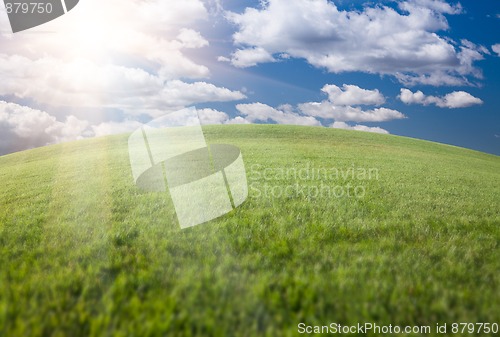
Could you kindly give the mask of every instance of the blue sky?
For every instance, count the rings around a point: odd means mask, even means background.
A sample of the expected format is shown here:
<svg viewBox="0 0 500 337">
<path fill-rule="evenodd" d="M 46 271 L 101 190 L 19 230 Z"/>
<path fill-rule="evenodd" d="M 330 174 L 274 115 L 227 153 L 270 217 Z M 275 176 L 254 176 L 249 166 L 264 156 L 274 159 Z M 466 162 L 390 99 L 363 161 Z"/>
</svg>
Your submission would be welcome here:
<svg viewBox="0 0 500 337">
<path fill-rule="evenodd" d="M 134 130 L 140 123 L 185 106 L 197 106 L 203 123 L 271 123 L 313 125 L 393 134 L 435 141 L 479 150 L 500 155 L 500 2 L 493 0 L 450 2 L 438 0 L 383 1 L 379 2 L 308 0 L 232 1 L 199 0 L 167 1 L 110 0 L 104 5 L 99 0 L 83 0 L 72 12 L 45 25 L 21 33 L 11 34 L 5 10 L 0 13 L 0 154 L 48 144 Z"/>
</svg>

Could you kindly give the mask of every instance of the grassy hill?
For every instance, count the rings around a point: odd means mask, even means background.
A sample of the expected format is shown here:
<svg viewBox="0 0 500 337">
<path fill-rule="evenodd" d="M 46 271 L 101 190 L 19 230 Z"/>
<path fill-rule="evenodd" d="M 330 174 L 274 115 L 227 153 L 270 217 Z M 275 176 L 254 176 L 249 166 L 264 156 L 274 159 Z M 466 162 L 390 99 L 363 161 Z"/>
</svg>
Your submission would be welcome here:
<svg viewBox="0 0 500 337">
<path fill-rule="evenodd" d="M 399 325 L 431 325 L 458 322 L 500 322 L 500 157 L 465 149 L 401 137 L 314 127 L 244 125 L 203 127 L 208 142 L 234 144 L 242 150 L 250 186 L 248 201 L 231 213 L 201 226 L 180 230 L 169 193 L 142 193 L 134 186 L 128 160 L 127 134 L 55 145 L 0 157 L 0 336 L 296 336 L 298 323 L 310 325 L 373 323 Z"/>
</svg>

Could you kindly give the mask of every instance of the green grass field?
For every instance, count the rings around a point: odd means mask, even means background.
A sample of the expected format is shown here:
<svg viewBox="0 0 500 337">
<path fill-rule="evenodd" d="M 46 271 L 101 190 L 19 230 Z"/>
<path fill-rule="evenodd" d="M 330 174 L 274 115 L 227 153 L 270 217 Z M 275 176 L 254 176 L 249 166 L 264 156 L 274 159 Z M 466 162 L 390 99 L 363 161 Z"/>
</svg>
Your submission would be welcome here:
<svg viewBox="0 0 500 337">
<path fill-rule="evenodd" d="M 399 325 L 431 325 L 458 322 L 500 322 L 500 157 L 446 145 L 400 137 L 324 128 L 264 125 L 204 126 L 207 142 L 233 144 L 242 150 L 250 186 L 248 200 L 230 214 L 202 225 L 181 231 L 168 193 L 143 193 L 134 186 L 129 164 L 126 135 L 80 141 L 41 148 L 0 157 L 0 336 L 298 336 L 298 323 L 310 325 L 373 323 Z M 318 179 L 303 172 L 330 172 Z M 337 195 L 325 195 L 335 186 Z"/>
</svg>

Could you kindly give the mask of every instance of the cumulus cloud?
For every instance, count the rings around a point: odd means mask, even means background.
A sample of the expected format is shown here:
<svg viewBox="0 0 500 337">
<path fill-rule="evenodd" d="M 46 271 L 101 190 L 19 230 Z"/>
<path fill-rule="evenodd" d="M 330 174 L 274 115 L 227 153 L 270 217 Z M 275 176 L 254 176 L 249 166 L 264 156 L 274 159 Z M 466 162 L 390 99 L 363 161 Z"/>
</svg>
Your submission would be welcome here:
<svg viewBox="0 0 500 337">
<path fill-rule="evenodd" d="M 453 15 L 462 13 L 463 9 L 460 3 L 455 4 L 457 5 L 452 5 L 444 1 L 438 0 L 410 0 L 410 1 L 402 3 L 400 7 L 409 11 L 416 8 L 421 8 L 421 7 L 430 9 L 438 13 L 442 13 L 449 14 Z"/>
<path fill-rule="evenodd" d="M 327 119 L 333 119 L 339 122 L 381 122 L 405 118 L 404 114 L 399 111 L 382 107 L 365 110 L 358 105 L 382 105 L 385 101 L 385 99 L 378 89 L 371 90 L 363 89 L 355 85 L 350 85 L 344 84 L 342 88 L 335 85 L 325 85 L 321 90 L 328 95 L 328 100 L 320 102 L 311 102 L 299 104 L 298 109 L 305 115 Z"/>
<path fill-rule="evenodd" d="M 400 93 L 399 98 L 403 103 L 408 104 L 414 104 L 429 105 L 433 104 L 439 107 L 444 108 L 463 108 L 481 104 L 484 102 L 481 99 L 477 98 L 466 92 L 462 91 L 456 91 L 446 95 L 442 97 L 432 96 L 427 96 L 421 91 L 413 92 L 409 89 L 403 88 Z"/>
<path fill-rule="evenodd" d="M 243 68 L 257 65 L 258 63 L 273 62 L 275 61 L 274 57 L 268 52 L 262 48 L 258 47 L 256 48 L 244 49 L 238 50 L 232 54 L 231 62 L 234 66 Z"/>
<path fill-rule="evenodd" d="M 492 51 L 496 53 L 498 57 L 499 56 L 500 58 L 500 44 L 496 44 L 491 47 Z"/>
<path fill-rule="evenodd" d="M 179 33 L 177 37 L 177 40 L 181 42 L 182 46 L 185 48 L 201 48 L 209 45 L 208 41 L 205 38 L 204 39 L 200 33 L 192 29 L 182 28 Z"/>
<path fill-rule="evenodd" d="M 292 111 L 290 106 L 282 106 L 281 109 L 277 109 L 262 103 L 253 103 L 249 104 L 240 104 L 236 105 L 237 110 L 243 115 L 245 116 L 245 120 L 252 123 L 257 122 L 274 122 L 280 124 L 304 125 L 313 126 L 321 126 L 321 123 L 313 117 L 309 116 L 304 116 Z"/>
<path fill-rule="evenodd" d="M 133 114 L 139 109 L 144 109 L 139 113 L 148 114 L 163 109 L 204 102 L 238 100 L 245 97 L 241 92 L 217 87 L 205 81 L 192 83 L 184 82 L 182 78 L 200 79 L 209 76 L 208 68 L 197 64 L 184 55 L 183 50 L 189 48 L 201 48 L 209 44 L 196 29 L 183 27 L 206 17 L 207 13 L 200 0 L 191 0 L 173 5 L 178 14 L 186 13 L 186 19 L 179 21 L 178 17 L 172 15 L 172 8 L 157 0 L 145 2 L 135 0 L 123 1 L 111 0 L 105 4 L 95 0 L 90 0 L 78 6 L 78 11 L 74 12 L 70 21 L 65 20 L 65 16 L 42 28 L 55 31 L 47 33 L 37 28 L 25 34 L 16 35 L 15 42 L 0 36 L 2 51 L 0 55 L 0 77 L 4 79 L 0 84 L 0 96 L 15 96 L 21 99 L 29 99 L 39 104 L 58 106 L 117 108 Z M 85 22 L 89 16 L 93 17 L 92 26 Z M 135 60 L 130 65 L 121 59 Z M 35 53 L 36 50 L 43 50 L 43 53 Z M 125 19 L 131 16 L 136 19 Z"/>
<path fill-rule="evenodd" d="M 209 43 L 193 28 L 198 21 L 206 19 L 208 14 L 201 0 L 188 0 L 169 4 L 159 0 L 144 1 L 134 0 L 111 0 L 104 2 L 96 0 L 87 0 L 79 4 L 77 9 L 70 14 L 15 36 L 4 34 L 0 39 L 3 54 L 12 55 L 21 55 L 34 62 L 42 56 L 54 57 L 62 64 L 69 61 L 81 58 L 100 64 L 119 63 L 113 59 L 117 57 L 135 59 L 142 65 L 147 62 L 149 71 L 161 74 L 163 79 L 194 78 L 206 78 L 209 74 L 208 67 L 197 64 L 183 53 L 184 48 L 201 48 Z M 9 31 L 8 23 L 2 23 L 1 31 Z M 92 17 L 92 24 L 88 22 L 88 17 Z"/>
<path fill-rule="evenodd" d="M 283 105 L 275 109 L 263 103 L 252 103 L 250 104 L 238 104 L 235 108 L 244 116 L 238 116 L 231 118 L 227 113 L 217 110 L 208 108 L 202 109 L 198 109 L 197 111 L 202 125 L 217 124 L 249 124 L 259 122 L 273 122 L 279 124 L 306 125 L 321 126 L 320 122 L 311 117 L 306 116 L 302 116 L 293 111 L 293 107 L 289 105 Z"/>
<path fill-rule="evenodd" d="M 320 102 L 311 102 L 299 104 L 295 107 L 288 104 L 282 105 L 276 108 L 270 106 L 262 103 L 238 104 L 236 108 L 242 116 L 238 116 L 232 120 L 226 120 L 223 122 L 228 124 L 239 123 L 274 122 L 280 124 L 285 124 L 319 126 L 324 125 L 317 119 L 334 121 L 332 127 L 355 130 L 384 133 L 388 133 L 388 131 L 378 127 L 369 127 L 358 124 L 351 126 L 345 122 L 382 122 L 406 118 L 405 115 L 398 111 L 382 107 L 365 110 L 359 107 L 350 105 L 379 105 L 385 103 L 385 99 L 378 89 L 371 90 L 363 89 L 357 86 L 344 84 L 341 88 L 335 85 L 325 85 L 321 90 L 328 95 L 328 100 Z"/>
<path fill-rule="evenodd" d="M 201 102 L 228 101 L 243 99 L 245 95 L 238 91 L 233 91 L 205 82 L 188 83 L 178 80 L 163 81 L 160 76 L 151 74 L 141 68 L 130 68 L 112 64 L 100 65 L 88 60 L 78 59 L 65 63 L 61 63 L 55 58 L 43 58 L 33 61 L 25 57 L 0 55 L 0 71 L 8 80 L 0 82 L 0 96 L 14 95 L 22 99 L 30 99 L 46 105 L 53 105 L 79 107 L 100 107 L 119 108 L 126 112 L 146 114 L 157 109 L 175 108 Z"/>
<path fill-rule="evenodd" d="M 283 105 L 277 108 L 272 107 L 262 103 L 253 103 L 251 104 L 240 104 L 236 106 L 239 112 L 246 117 L 239 116 L 225 122 L 227 124 L 243 124 L 259 122 L 267 122 L 271 121 L 280 124 L 316 126 L 322 126 L 321 122 L 314 118 L 314 117 L 301 115 L 300 113 L 294 112 L 293 107 L 289 105 Z M 342 121 L 336 121 L 329 127 L 351 130 L 388 134 L 388 131 L 379 127 L 370 127 L 357 124 L 352 126 Z"/>
<path fill-rule="evenodd" d="M 227 57 L 223 56 L 218 56 L 217 60 L 220 62 L 231 62 L 231 59 Z"/>
<path fill-rule="evenodd" d="M 342 88 L 335 85 L 326 85 L 321 89 L 329 96 L 329 101 L 336 105 L 341 105 L 345 106 L 350 105 L 380 105 L 385 103 L 385 99 L 383 95 L 377 89 L 373 90 L 369 90 L 363 89 L 355 85 L 348 85 L 344 84 Z"/>
<path fill-rule="evenodd" d="M 377 108 L 368 110 L 364 110 L 358 107 L 344 106 L 337 106 L 332 103 L 327 101 L 321 102 L 314 102 L 299 104 L 299 109 L 306 115 L 328 119 L 334 119 L 337 121 L 345 122 L 349 121 L 358 122 L 381 122 L 405 118 L 404 114 L 396 110 L 385 108 Z"/>
<path fill-rule="evenodd" d="M 210 83 L 205 82 L 185 83 L 179 80 L 175 80 L 167 83 L 163 88 L 158 98 L 161 101 L 157 103 L 161 106 L 161 102 L 166 102 L 170 106 L 185 106 L 194 104 L 200 102 L 232 101 L 247 98 L 244 94 L 239 91 L 233 91 L 223 87 L 218 87 Z"/>
<path fill-rule="evenodd" d="M 197 111 L 202 125 L 219 124 L 249 124 L 253 123 L 241 116 L 237 116 L 232 118 L 226 113 L 218 110 L 212 109 L 198 109 Z"/>
<path fill-rule="evenodd" d="M 64 122 L 59 121 L 54 117 L 43 111 L 4 101 L 0 101 L 0 154 L 4 154 L 44 145 L 65 141 L 74 140 L 82 138 L 84 133 L 88 126 L 88 122 L 80 120 L 73 116 L 67 116 Z"/>
<path fill-rule="evenodd" d="M 109 122 L 104 122 L 97 125 L 92 126 L 92 133 L 86 134 L 89 136 L 101 137 L 102 136 L 132 132 L 139 128 L 144 124 L 137 121 L 129 120 L 118 122 L 113 121 Z"/>
<path fill-rule="evenodd" d="M 154 0 L 109 0 L 104 2 L 97 0 L 81 1 L 76 9 L 69 14 L 43 25 L 15 35 L 11 34 L 4 6 L 0 6 L 0 99 L 18 102 L 28 102 L 32 108 L 43 108 L 49 117 L 52 110 L 112 109 L 119 112 L 126 122 L 108 121 L 87 128 L 86 135 L 103 135 L 123 131 L 128 131 L 137 124 L 132 120 L 138 116 L 155 117 L 191 105 L 204 102 L 224 102 L 243 99 L 245 95 L 239 91 L 217 86 L 209 82 L 210 70 L 191 57 L 191 50 L 196 49 L 200 54 L 210 43 L 200 32 L 200 23 L 207 20 L 209 4 L 201 0 L 168 1 Z M 58 137 L 51 137 L 59 131 L 51 131 L 50 136 L 36 137 L 40 145 L 64 139 L 63 134 L 72 130 L 79 136 L 79 128 L 69 128 L 69 124 Z M 10 142 L 9 135 L 18 133 L 12 123 L 4 123 L 0 142 Z M 68 115 L 66 123 L 74 122 L 74 117 Z M 4 129 L 9 125 L 14 129 L 9 131 Z"/>
<path fill-rule="evenodd" d="M 322 88 L 322 92 L 328 95 L 328 99 L 321 102 L 311 102 L 299 104 L 295 107 L 288 104 L 284 104 L 275 108 L 262 103 L 240 104 L 236 105 L 237 110 L 243 116 L 238 116 L 232 120 L 226 119 L 226 116 L 220 115 L 220 119 L 229 124 L 240 123 L 271 122 L 282 124 L 322 126 L 324 122 L 330 121 L 330 127 L 362 131 L 382 133 L 389 133 L 388 131 L 379 127 L 370 127 L 358 124 L 350 125 L 345 122 L 381 122 L 407 118 L 401 112 L 382 107 L 364 110 L 358 105 L 379 105 L 385 103 L 385 99 L 378 89 L 369 90 L 361 88 L 355 85 L 345 85 L 341 87 L 334 85 L 326 85 Z"/>
<path fill-rule="evenodd" d="M 251 124 L 251 122 L 250 122 L 244 118 L 240 116 L 238 116 L 228 121 L 227 122 L 226 124 Z"/>
<path fill-rule="evenodd" d="M 455 15 L 462 12 L 461 5 L 452 5 L 440 0 L 412 0 L 400 2 L 398 9 L 381 5 L 367 6 L 362 10 L 345 11 L 339 10 L 333 2 L 325 0 L 310 1 L 306 0 L 270 0 L 261 3 L 261 8 L 248 8 L 241 14 L 229 12 L 226 16 L 239 28 L 233 36 L 234 44 L 245 47 L 232 54 L 232 62 L 237 66 L 242 67 L 276 60 L 272 55 L 284 53 L 292 57 L 304 59 L 314 66 L 324 68 L 333 73 L 352 71 L 393 75 L 406 85 L 422 83 L 437 85 L 469 84 L 469 78 L 481 78 L 481 73 L 473 64 L 483 58 L 484 48 L 462 41 L 460 43 L 439 35 L 450 28 L 445 15 Z M 254 56 L 248 62 L 242 61 L 247 54 Z M 255 56 L 257 50 L 260 57 Z"/>
<path fill-rule="evenodd" d="M 223 124 L 227 123 L 230 119 L 227 113 L 213 109 L 198 109 L 197 111 L 202 125 L 217 124 Z"/>
<path fill-rule="evenodd" d="M 361 131 L 377 133 L 384 134 L 388 134 L 390 133 L 386 130 L 379 127 L 370 127 L 363 125 L 357 125 L 351 126 L 344 122 L 335 122 L 329 127 L 334 128 Z"/>
<path fill-rule="evenodd" d="M 90 125 L 87 121 L 81 120 L 71 115 L 67 116 L 64 121 L 59 121 L 53 116 L 46 112 L 17 104 L 0 101 L 0 155 L 36 147 L 67 141 L 75 140 L 92 137 L 98 137 L 116 134 L 131 132 L 141 127 L 144 124 L 135 120 L 113 121 L 103 122 L 96 125 Z M 213 109 L 197 109 L 202 125 L 211 124 L 240 124 L 251 123 L 241 117 L 237 117 L 232 119 L 226 113 Z"/>
<path fill-rule="evenodd" d="M 87 133 L 86 135 L 97 136 L 101 136 L 131 132 L 144 125 L 138 121 L 130 120 L 126 120 L 119 122 L 105 122 L 91 127 L 91 133 Z M 226 113 L 215 109 L 205 108 L 203 109 L 196 109 L 201 125 L 224 124 L 240 124 L 249 123 L 249 122 L 240 117 L 232 118 Z M 197 120 L 193 120 L 193 124 L 197 124 Z M 180 115 L 182 119 L 187 117 Z M 185 119 L 183 124 L 186 124 Z M 190 121 L 186 123 L 189 124 Z"/>
</svg>

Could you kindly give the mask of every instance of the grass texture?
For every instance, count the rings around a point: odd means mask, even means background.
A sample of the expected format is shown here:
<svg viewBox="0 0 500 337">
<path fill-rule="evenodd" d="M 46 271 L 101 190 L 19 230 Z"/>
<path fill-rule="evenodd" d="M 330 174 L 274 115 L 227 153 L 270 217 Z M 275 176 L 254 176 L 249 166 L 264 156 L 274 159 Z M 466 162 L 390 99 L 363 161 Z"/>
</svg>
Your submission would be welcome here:
<svg viewBox="0 0 500 337">
<path fill-rule="evenodd" d="M 373 323 L 399 325 L 431 325 L 458 322 L 500 322 L 500 157 L 450 146 L 401 137 L 314 127 L 260 125 L 204 126 L 207 142 L 233 144 L 241 149 L 246 166 L 250 197 L 233 212 L 203 225 L 180 230 L 169 193 L 142 193 L 133 184 L 127 149 L 127 134 L 50 146 L 0 157 L 0 336 L 296 336 L 299 322 L 309 325 Z"/>
</svg>

